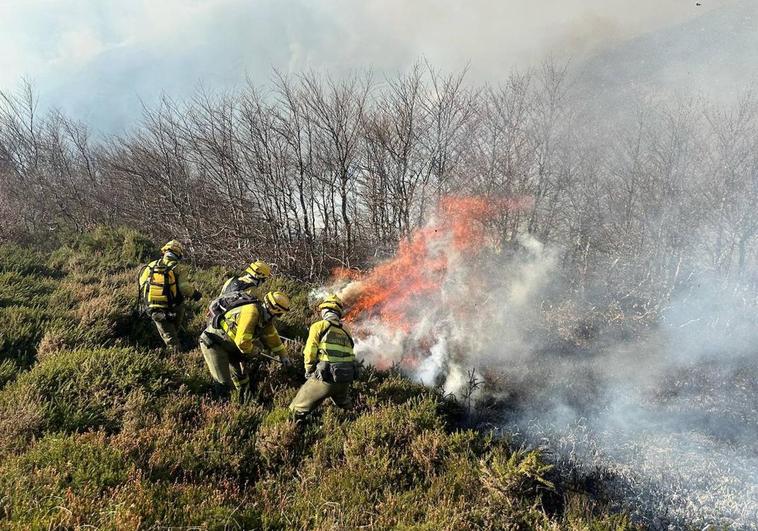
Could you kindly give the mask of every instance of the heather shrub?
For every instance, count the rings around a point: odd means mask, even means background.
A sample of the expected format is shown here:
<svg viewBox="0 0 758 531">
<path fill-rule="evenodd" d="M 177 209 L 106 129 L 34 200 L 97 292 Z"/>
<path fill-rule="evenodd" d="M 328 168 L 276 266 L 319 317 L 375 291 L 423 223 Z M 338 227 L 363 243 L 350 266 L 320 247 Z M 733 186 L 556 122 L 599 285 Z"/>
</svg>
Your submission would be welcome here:
<svg viewBox="0 0 758 531">
<path fill-rule="evenodd" d="M 0 330 L 0 360 L 11 359 L 20 367 L 27 367 L 31 365 L 34 359 L 38 343 L 47 327 L 62 325 L 66 320 L 66 314 L 47 307 L 34 307 L 12 306 L 0 308 L 0 319 L 4 323 Z"/>
<path fill-rule="evenodd" d="M 115 529 L 184 527 L 206 529 L 506 529 L 626 529 L 629 522 L 580 497 L 562 498 L 551 471 L 536 452 L 512 449 L 507 440 L 456 427 L 465 411 L 453 398 L 408 380 L 395 370 L 383 371 L 367 366 L 353 386 L 354 408 L 346 412 L 325 403 L 302 428 L 295 425 L 287 408 L 302 381 L 302 340 L 314 315 L 308 299 L 311 286 L 277 276 L 258 291 L 278 289 L 290 294 L 294 309 L 276 324 L 281 333 L 296 340 L 286 342 L 286 354 L 295 364 L 288 369 L 266 359 L 260 364 L 254 401 L 243 405 L 224 399 L 214 386 L 198 347 L 181 354 L 165 355 L 152 322 L 136 310 L 138 265 L 158 255 L 156 246 L 129 230 L 100 228 L 90 233 L 65 238 L 66 244 L 50 255 L 0 246 L 0 353 L 0 516 L 6 529 L 102 528 Z M 192 268 L 193 279 L 204 296 L 200 302 L 187 302 L 186 340 L 192 348 L 205 323 L 205 309 L 228 276 L 223 268 Z"/>
<path fill-rule="evenodd" d="M 127 348 L 87 349 L 61 352 L 43 360 L 18 378 L 14 386 L 36 390 L 42 398 L 45 409 L 47 429 L 69 432 L 98 428 L 114 430 L 120 426 L 123 407 L 130 392 L 139 389 L 153 396 L 163 395 L 177 385 L 177 375 L 171 367 L 154 353 L 142 352 Z M 0 411 L 0 415 L 13 415 L 13 409 Z"/>
<path fill-rule="evenodd" d="M 11 384 L 0 391 L 0 463 L 5 455 L 17 453 L 23 451 L 31 441 L 42 433 L 46 425 L 46 406 L 38 390 L 30 387 L 24 387 Z"/>
<path fill-rule="evenodd" d="M 353 385 L 359 391 L 371 389 L 371 393 L 362 393 L 365 395 L 364 402 L 367 407 L 372 408 L 403 404 L 420 396 L 437 397 L 436 391 L 420 384 L 411 381 L 395 372 L 383 373 L 378 373 L 371 368 L 362 371 L 361 379 Z"/>
<path fill-rule="evenodd" d="M 26 247 L 10 244 L 4 244 L 0 246 L 0 273 L 14 272 L 20 275 L 47 276 L 57 276 L 57 272 L 47 266 L 44 254 Z"/>
<path fill-rule="evenodd" d="M 41 439 L 25 453 L 6 461 L 0 472 L 0 489 L 1 493 L 0 510 L 7 520 L 19 528 L 40 528 L 74 526 L 97 520 L 97 515 L 101 510 L 100 498 L 108 490 L 122 483 L 134 472 L 121 453 L 110 444 L 102 433 L 91 433 L 76 436 L 50 435 Z"/>
<path fill-rule="evenodd" d="M 199 484 L 170 481 L 151 481 L 138 478 L 125 484 L 114 492 L 113 499 L 109 501 L 109 517 L 102 523 L 105 527 L 117 529 L 207 529 L 214 530 L 237 529 L 271 529 L 266 524 L 266 520 L 258 511 L 253 500 L 241 499 L 240 487 L 233 482 L 223 481 Z"/>
<path fill-rule="evenodd" d="M 284 407 L 279 407 L 274 409 L 264 417 L 256 436 L 256 450 L 264 461 L 267 472 L 278 472 L 281 468 L 289 465 L 294 466 L 300 458 L 299 445 L 299 432 L 291 418 L 289 411 Z"/>
<path fill-rule="evenodd" d="M 52 278 L 35 275 L 24 275 L 15 271 L 5 271 L 0 274 L 0 307 L 19 306 L 33 307 L 42 305 L 47 303 L 51 293 L 56 289 L 58 282 Z"/>
<path fill-rule="evenodd" d="M 154 480 L 170 480 L 178 477 L 187 480 L 223 480 L 250 481 L 256 477 L 259 469 L 259 459 L 255 450 L 256 430 L 264 413 L 260 405 L 252 404 L 241 407 L 228 403 L 222 404 L 189 394 L 182 394 L 170 400 L 162 400 L 154 415 L 153 423 L 140 423 L 131 418 L 119 435 L 115 437 L 116 444 L 121 448 Z"/>
<path fill-rule="evenodd" d="M 6 385 L 5 384 L 14 379 L 19 369 L 16 361 L 11 359 L 5 359 L 0 362 L 0 388 Z"/>
<path fill-rule="evenodd" d="M 561 523 L 562 527 L 574 531 L 606 531 L 634 529 L 627 515 L 623 514 L 614 514 L 609 508 L 599 504 L 583 493 L 573 492 L 566 495 L 564 516 Z"/>
<path fill-rule="evenodd" d="M 148 239 L 132 229 L 124 228 L 112 228 L 102 226 L 81 234 L 74 235 L 67 243 L 71 249 L 83 255 L 97 258 L 98 263 L 114 263 L 120 265 L 135 265 L 147 261 L 159 252 L 158 246 Z"/>
</svg>

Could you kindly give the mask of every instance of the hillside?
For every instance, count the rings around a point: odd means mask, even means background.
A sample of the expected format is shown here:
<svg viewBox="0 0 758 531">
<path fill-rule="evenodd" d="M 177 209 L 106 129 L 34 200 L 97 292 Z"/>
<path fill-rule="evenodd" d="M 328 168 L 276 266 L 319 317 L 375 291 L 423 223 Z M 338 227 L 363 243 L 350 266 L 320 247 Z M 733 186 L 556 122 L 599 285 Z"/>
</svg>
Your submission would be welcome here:
<svg viewBox="0 0 758 531">
<path fill-rule="evenodd" d="M 147 529 L 188 526 L 203 529 L 473 529 L 628 529 L 625 516 L 606 514 L 583 493 L 549 467 L 538 452 L 511 447 L 506 437 L 466 429 L 466 409 L 439 391 L 414 384 L 393 371 L 366 370 L 355 386 L 357 407 L 348 413 L 329 408 L 300 434 L 285 409 L 301 380 L 299 368 L 288 372 L 269 366 L 255 402 L 242 407 L 216 398 L 198 350 L 168 358 L 158 346 L 154 331 L 134 313 L 135 269 L 155 251 L 150 242 L 130 231 L 100 230 L 69 240 L 50 253 L 10 245 L 0 246 L 0 309 L 4 324 L 0 332 L 0 517 L 4 529 Z M 224 278 L 224 269 L 197 269 L 196 280 L 206 297 L 191 306 L 190 338 L 198 335 L 203 322 L 203 309 Z M 280 279 L 275 285 L 290 292 L 297 308 L 281 326 L 292 335 L 301 335 L 309 317 L 305 303 L 308 286 Z M 288 344 L 288 355 L 297 359 L 299 343 Z"/>
<path fill-rule="evenodd" d="M 596 97 L 593 101 L 605 103 L 604 110 L 622 105 L 631 98 L 642 96 L 653 97 L 664 95 L 704 96 L 717 102 L 731 103 L 746 89 L 758 82 L 758 69 L 754 57 L 754 51 L 758 45 L 758 34 L 755 29 L 758 18 L 758 4 L 749 0 L 740 0 L 711 11 L 686 23 L 642 35 L 597 55 L 579 66 L 579 93 L 588 91 Z"/>
</svg>

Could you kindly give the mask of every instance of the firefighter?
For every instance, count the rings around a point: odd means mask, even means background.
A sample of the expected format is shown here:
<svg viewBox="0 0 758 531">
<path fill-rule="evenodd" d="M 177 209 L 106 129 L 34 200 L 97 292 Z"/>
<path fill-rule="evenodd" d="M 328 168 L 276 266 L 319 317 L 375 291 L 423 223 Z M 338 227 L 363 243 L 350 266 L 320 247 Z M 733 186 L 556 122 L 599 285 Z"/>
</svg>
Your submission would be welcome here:
<svg viewBox="0 0 758 531">
<path fill-rule="evenodd" d="M 146 312 L 154 323 L 162 339 L 170 351 L 175 352 L 181 351 L 179 332 L 185 313 L 185 300 L 190 299 L 198 301 L 202 296 L 189 279 L 189 271 L 181 262 L 184 252 L 181 242 L 172 239 L 161 248 L 162 258 L 152 261 L 143 268 L 140 274 L 139 283 L 142 302 L 146 308 Z"/>
<path fill-rule="evenodd" d="M 289 407 L 293 413 L 298 424 L 302 423 L 320 403 L 329 397 L 338 407 L 347 408 L 353 406 L 349 393 L 352 381 L 357 377 L 357 366 L 354 353 L 354 343 L 352 337 L 341 321 L 344 307 L 341 299 L 335 295 L 329 295 L 317 306 L 322 318 L 311 325 L 308 338 L 304 350 L 304 364 L 306 381 L 299 390 Z"/>
<path fill-rule="evenodd" d="M 245 402 L 251 397 L 255 382 L 250 382 L 256 376 L 262 356 L 251 356 L 257 340 L 283 365 L 289 360 L 280 356 L 285 348 L 274 325 L 274 320 L 290 310 L 290 301 L 286 294 L 276 291 L 266 293 L 262 302 L 255 298 L 242 296 L 238 297 L 230 296 L 230 300 L 236 301 L 226 306 L 216 305 L 224 309 L 218 315 L 211 315 L 209 324 L 200 336 L 200 346 L 207 366 L 214 380 L 224 387 L 224 394 L 233 386 L 237 390 L 240 402 Z M 244 364 L 247 357 L 251 363 L 247 368 Z"/>
<path fill-rule="evenodd" d="M 235 278 L 233 277 L 228 279 L 223 286 L 221 291 L 221 295 L 229 294 L 234 292 L 245 291 L 251 294 L 254 289 L 260 287 L 271 275 L 271 269 L 268 264 L 260 260 L 257 260 L 248 266 L 240 277 Z"/>
</svg>

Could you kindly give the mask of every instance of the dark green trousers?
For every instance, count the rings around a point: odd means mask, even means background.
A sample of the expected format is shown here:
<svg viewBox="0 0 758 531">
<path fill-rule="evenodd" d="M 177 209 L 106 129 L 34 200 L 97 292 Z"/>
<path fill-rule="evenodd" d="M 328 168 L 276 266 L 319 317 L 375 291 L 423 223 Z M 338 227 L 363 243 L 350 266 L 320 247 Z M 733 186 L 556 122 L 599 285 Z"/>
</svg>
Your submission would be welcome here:
<svg viewBox="0 0 758 531">
<path fill-rule="evenodd" d="M 161 337 L 168 349 L 177 352 L 182 351 L 181 346 L 179 332 L 183 322 L 185 313 L 185 308 L 183 304 L 179 304 L 172 312 L 176 315 L 172 318 L 165 318 L 161 320 L 152 319 Z"/>
<path fill-rule="evenodd" d="M 227 339 L 220 340 L 215 338 L 222 338 L 225 333 L 223 330 L 212 330 L 206 329 L 203 336 L 201 336 L 200 341 L 201 350 L 206 364 L 214 380 L 219 383 L 229 386 L 233 385 L 238 388 L 241 381 L 245 381 L 243 362 L 244 360 L 243 355 L 234 343 Z"/>
<path fill-rule="evenodd" d="M 245 402 L 251 398 L 255 384 L 254 380 L 258 372 L 260 360 L 254 359 L 248 361 L 239 349 L 231 340 L 223 339 L 225 332 L 219 329 L 215 329 L 208 327 L 200 339 L 200 346 L 206 365 L 214 380 L 218 383 L 228 387 L 233 387 L 239 391 L 239 401 Z"/>
<path fill-rule="evenodd" d="M 299 416 L 304 416 L 311 412 L 325 400 L 330 398 L 338 407 L 345 408 L 349 408 L 353 405 L 349 394 L 351 383 L 327 383 L 311 377 L 302 385 L 295 397 L 289 406 L 289 409 Z"/>
</svg>

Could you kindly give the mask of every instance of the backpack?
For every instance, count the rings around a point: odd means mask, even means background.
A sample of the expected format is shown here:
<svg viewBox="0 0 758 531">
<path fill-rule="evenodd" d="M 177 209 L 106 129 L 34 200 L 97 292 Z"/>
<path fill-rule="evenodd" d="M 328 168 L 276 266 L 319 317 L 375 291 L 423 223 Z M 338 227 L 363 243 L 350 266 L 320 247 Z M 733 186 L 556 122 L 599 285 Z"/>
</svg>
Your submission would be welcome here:
<svg viewBox="0 0 758 531">
<path fill-rule="evenodd" d="M 352 354 L 351 359 L 343 361 L 318 361 L 316 368 L 316 378 L 327 383 L 349 383 L 358 377 L 358 371 L 354 353 Z M 354 348 L 354 341 L 351 335 L 341 325 L 328 320 L 328 325 L 321 333 L 318 338 L 319 345 L 324 341 L 339 345 Z M 319 347 L 319 359 L 323 351 Z"/>
<path fill-rule="evenodd" d="M 226 296 L 231 295 L 236 292 L 240 292 L 256 286 L 250 283 L 245 282 L 237 278 L 232 278 L 226 283 L 222 289 L 222 296 Z"/>
<path fill-rule="evenodd" d="M 225 314 L 233 309 L 249 304 L 261 305 L 259 299 L 243 291 L 234 291 L 225 293 L 213 300 L 209 306 L 208 313 L 208 321 L 211 326 L 216 329 L 221 328 L 221 322 Z"/>
<path fill-rule="evenodd" d="M 142 269 L 139 280 L 141 299 L 148 309 L 171 309 L 181 301 L 181 295 L 178 291 L 176 277 L 174 269 L 178 263 L 165 264 L 161 259 L 151 262 Z"/>
</svg>

